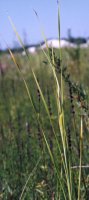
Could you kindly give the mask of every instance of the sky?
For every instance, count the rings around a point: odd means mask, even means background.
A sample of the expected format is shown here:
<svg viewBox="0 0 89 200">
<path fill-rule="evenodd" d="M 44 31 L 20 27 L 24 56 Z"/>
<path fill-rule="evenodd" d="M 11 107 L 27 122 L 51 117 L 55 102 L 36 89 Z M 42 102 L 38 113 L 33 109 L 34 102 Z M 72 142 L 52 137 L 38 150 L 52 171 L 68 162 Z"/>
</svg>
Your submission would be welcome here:
<svg viewBox="0 0 89 200">
<path fill-rule="evenodd" d="M 37 43 L 43 40 L 45 40 L 44 39 L 41 32 L 42 29 L 44 31 L 46 38 L 57 38 L 58 36 L 58 9 L 57 0 L 0 0 L 0 48 L 6 48 L 6 45 L 4 41 L 5 39 L 6 41 L 10 47 L 15 47 L 13 46 L 17 45 L 17 40 L 14 32 L 8 19 L 8 15 L 10 16 L 19 34 L 24 42 L 32 44 L 33 43 Z M 71 31 L 71 34 L 76 37 L 78 36 L 85 37 L 89 37 L 89 0 L 60 0 L 60 13 L 61 33 L 61 37 L 67 37 L 68 30 L 70 27 Z M 35 9 L 39 16 L 39 21 L 37 18 L 34 12 Z"/>
</svg>

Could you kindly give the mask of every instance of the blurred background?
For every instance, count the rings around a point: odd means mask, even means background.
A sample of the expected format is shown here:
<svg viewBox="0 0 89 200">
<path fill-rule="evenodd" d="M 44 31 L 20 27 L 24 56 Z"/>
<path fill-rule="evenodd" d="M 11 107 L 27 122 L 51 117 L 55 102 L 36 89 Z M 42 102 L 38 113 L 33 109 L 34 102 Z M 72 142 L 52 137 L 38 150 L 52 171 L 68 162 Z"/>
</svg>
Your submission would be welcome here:
<svg viewBox="0 0 89 200">
<path fill-rule="evenodd" d="M 46 37 L 49 38 L 58 38 L 58 22 L 57 20 L 58 16 L 57 12 L 58 8 L 57 1 L 55 0 L 47 0 L 43 1 L 39 0 L 14 0 L 16 1 L 8 0 L 1 0 L 0 3 L 0 48 L 4 48 L 6 47 L 3 41 L 2 36 L 7 42 L 10 47 L 13 47 L 17 45 L 17 41 L 14 33 L 8 19 L 8 15 L 11 17 L 15 25 L 17 30 L 26 45 L 27 44 L 38 43 L 38 42 L 43 40 L 42 35 L 40 31 L 41 25 L 43 26 L 45 33 Z M 61 0 L 60 3 L 61 33 L 61 37 L 66 37 L 68 36 L 68 32 L 69 28 L 71 30 L 71 34 L 75 37 L 83 37 L 88 38 L 89 34 L 89 26 L 88 22 L 89 16 L 89 9 L 88 11 L 89 5 L 89 1 L 87 0 L 83 1 L 79 0 L 69 0 L 65 1 Z M 40 24 L 38 21 L 36 16 L 34 12 L 34 10 L 36 11 L 39 16 L 40 22 Z"/>
</svg>

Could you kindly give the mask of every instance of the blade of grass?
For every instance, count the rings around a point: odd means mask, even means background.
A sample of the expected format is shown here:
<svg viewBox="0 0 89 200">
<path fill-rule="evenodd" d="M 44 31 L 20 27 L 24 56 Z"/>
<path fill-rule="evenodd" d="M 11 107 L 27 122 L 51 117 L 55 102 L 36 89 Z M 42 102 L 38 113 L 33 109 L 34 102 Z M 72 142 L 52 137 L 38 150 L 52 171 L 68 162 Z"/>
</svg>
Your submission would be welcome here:
<svg viewBox="0 0 89 200">
<path fill-rule="evenodd" d="M 82 152 L 83 148 L 82 150 L 83 142 L 83 120 L 81 115 L 81 121 L 80 134 L 80 159 L 79 172 L 79 178 L 78 191 L 78 200 L 82 199 L 81 198 L 81 179 L 82 165 Z"/>
<path fill-rule="evenodd" d="M 71 180 L 70 182 L 71 178 L 71 174 L 70 170 L 71 172 L 70 163 L 68 167 L 67 151 L 67 146 L 68 148 L 66 133 L 65 126 L 64 115 L 63 100 L 64 96 L 63 91 L 63 81 L 62 68 L 62 64 L 61 66 L 61 115 L 59 112 L 59 124 L 61 135 L 63 147 L 64 154 L 65 164 L 65 173 L 67 182 L 68 192 L 69 198 L 70 200 L 72 199 L 71 190 L 72 192 L 71 187 Z M 58 25 L 59 41 L 59 53 L 60 61 L 62 61 L 62 57 L 60 45 L 60 12 L 59 1 L 58 3 Z"/>
<path fill-rule="evenodd" d="M 23 187 L 21 194 L 19 198 L 19 200 L 24 200 L 24 196 L 23 198 L 25 192 L 30 179 L 32 178 L 30 177 L 33 177 L 37 169 L 42 157 L 40 157 L 37 162 L 35 166 L 32 171 L 28 177 L 28 178 L 24 186 Z"/>
</svg>

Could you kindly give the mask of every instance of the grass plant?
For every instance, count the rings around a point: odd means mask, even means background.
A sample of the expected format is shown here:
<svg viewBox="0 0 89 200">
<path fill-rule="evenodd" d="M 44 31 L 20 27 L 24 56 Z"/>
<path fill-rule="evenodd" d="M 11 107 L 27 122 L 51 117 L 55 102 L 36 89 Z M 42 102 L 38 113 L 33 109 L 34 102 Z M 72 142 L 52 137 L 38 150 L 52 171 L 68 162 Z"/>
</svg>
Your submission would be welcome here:
<svg viewBox="0 0 89 200">
<path fill-rule="evenodd" d="M 16 55 L 8 48 L 10 54 L 17 72 L 15 70 L 12 78 L 12 72 L 8 70 L 9 75 L 1 75 L 0 80 L 0 87 L 1 91 L 0 98 L 1 105 L 0 124 L 0 136 L 1 158 L 1 168 L 0 172 L 1 178 L 0 184 L 1 189 L 0 198 L 4 200 L 8 199 L 31 200 L 43 199 L 46 200 L 88 200 L 89 194 L 89 184 L 88 161 L 88 156 L 89 152 L 88 147 L 88 139 L 89 141 L 88 132 L 89 131 L 88 124 L 88 92 L 84 90 L 82 86 L 74 80 L 72 80 L 72 76 L 70 68 L 67 67 L 66 62 L 64 66 L 63 51 L 70 55 L 70 49 L 64 49 L 61 53 L 60 44 L 60 11 L 58 7 L 58 21 L 59 43 L 59 49 L 57 53 L 54 48 L 49 49 L 43 29 L 41 29 L 46 45 L 46 50 L 43 50 L 36 55 L 38 58 L 38 67 L 34 67 L 34 62 L 31 66 L 31 59 L 29 53 L 27 52 L 11 18 L 8 18 L 20 44 L 26 53 L 25 60 L 26 65 L 28 66 L 24 73 L 23 69 L 20 65 L 20 55 Z M 80 50 L 78 48 L 78 54 L 81 55 Z M 78 64 L 79 66 L 81 60 L 80 56 Z M 43 66 L 39 65 L 41 61 Z M 28 67 L 30 73 L 28 74 Z"/>
</svg>

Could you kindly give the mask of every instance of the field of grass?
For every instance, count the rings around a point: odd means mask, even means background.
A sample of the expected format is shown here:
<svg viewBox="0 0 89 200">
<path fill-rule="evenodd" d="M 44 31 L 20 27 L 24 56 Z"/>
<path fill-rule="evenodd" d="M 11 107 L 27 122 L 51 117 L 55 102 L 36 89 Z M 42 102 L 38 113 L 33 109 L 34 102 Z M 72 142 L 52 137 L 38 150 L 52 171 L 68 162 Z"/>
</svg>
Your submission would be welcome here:
<svg viewBox="0 0 89 200">
<path fill-rule="evenodd" d="M 1 65 L 6 65 L 5 71 L 1 71 L 0 78 L 0 200 L 43 200 L 89 200 L 89 105 L 89 89 L 88 91 L 89 83 L 88 79 L 89 69 L 89 49 L 80 49 L 79 47 L 75 49 L 62 49 L 62 61 L 60 61 L 59 50 L 49 50 L 49 61 L 42 51 L 39 51 L 33 55 L 29 55 L 29 62 L 27 57 L 19 54 L 14 55 L 19 66 L 19 70 L 16 67 L 11 58 L 6 55 L 2 55 L 0 58 Z M 21 73 L 19 73 L 20 69 Z"/>
</svg>

